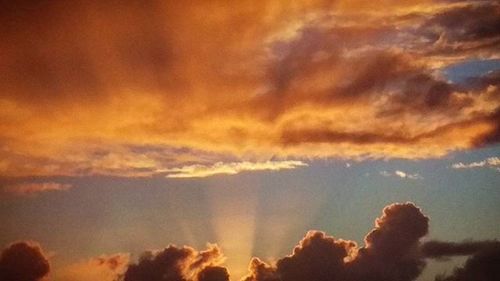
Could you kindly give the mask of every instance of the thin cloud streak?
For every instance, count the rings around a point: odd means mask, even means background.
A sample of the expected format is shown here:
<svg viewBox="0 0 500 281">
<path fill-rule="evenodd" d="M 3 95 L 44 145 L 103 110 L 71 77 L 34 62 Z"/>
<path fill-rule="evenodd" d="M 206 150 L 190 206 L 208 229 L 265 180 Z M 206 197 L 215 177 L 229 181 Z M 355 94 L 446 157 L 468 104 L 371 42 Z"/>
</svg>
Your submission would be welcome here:
<svg viewBox="0 0 500 281">
<path fill-rule="evenodd" d="M 167 178 L 198 178 L 224 174 L 229 175 L 234 175 L 242 172 L 253 171 L 274 171 L 295 169 L 301 167 L 305 167 L 309 165 L 305 162 L 294 160 L 288 160 L 284 161 L 249 162 L 247 161 L 241 162 L 236 162 L 228 163 L 218 162 L 212 165 L 193 165 L 159 171 L 162 172 L 168 173 Z"/>
<path fill-rule="evenodd" d="M 460 162 L 452 164 L 451 168 L 456 169 L 469 169 L 480 168 L 484 167 L 497 168 L 498 171 L 498 168 L 496 167 L 500 166 L 500 158 L 498 157 L 490 157 L 481 161 L 466 163 Z"/>
<path fill-rule="evenodd" d="M 40 193 L 58 191 L 64 191 L 68 190 L 73 186 L 70 184 L 66 184 L 54 182 L 44 182 L 42 183 L 23 183 L 8 185 L 2 188 L 1 191 L 8 194 L 22 196 L 32 196 Z"/>
<path fill-rule="evenodd" d="M 404 179 L 416 180 L 425 179 L 418 173 L 409 173 L 399 170 L 397 170 L 393 172 L 389 172 L 384 170 L 384 171 L 379 172 L 379 174 L 385 177 L 398 177 Z"/>
</svg>

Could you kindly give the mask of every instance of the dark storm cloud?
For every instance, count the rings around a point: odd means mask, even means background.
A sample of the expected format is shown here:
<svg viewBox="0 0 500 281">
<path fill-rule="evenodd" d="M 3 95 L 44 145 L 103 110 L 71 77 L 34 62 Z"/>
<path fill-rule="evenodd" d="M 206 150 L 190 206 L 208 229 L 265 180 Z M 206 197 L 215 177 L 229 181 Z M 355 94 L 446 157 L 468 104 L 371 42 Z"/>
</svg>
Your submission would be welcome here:
<svg viewBox="0 0 500 281">
<path fill-rule="evenodd" d="M 39 245 L 33 242 L 21 241 L 23 242 L 17 242 L 12 244 L 3 250 L 0 257 L 0 281 L 39 281 L 49 273 L 50 267 L 47 259 Z"/>
</svg>

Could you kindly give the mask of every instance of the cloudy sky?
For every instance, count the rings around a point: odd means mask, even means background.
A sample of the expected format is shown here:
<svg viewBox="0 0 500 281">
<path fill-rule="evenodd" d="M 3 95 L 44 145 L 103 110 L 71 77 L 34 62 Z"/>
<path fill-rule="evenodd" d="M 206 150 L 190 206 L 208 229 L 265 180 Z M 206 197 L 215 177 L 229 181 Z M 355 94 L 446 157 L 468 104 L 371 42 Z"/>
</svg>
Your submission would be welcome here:
<svg viewBox="0 0 500 281">
<path fill-rule="evenodd" d="M 245 279 L 249 281 L 361 280 L 366 276 L 388 280 L 435 280 L 458 280 L 492 258 L 499 259 L 500 179 L 500 7 L 496 0 L 366 0 L 252 1 L 97 1 L 20 0 L 0 3 L 0 244 L 4 250 L 0 258 L 0 281 L 16 273 L 17 250 L 27 256 L 22 262 L 39 261 L 30 280 L 44 279 L 59 281 L 110 280 L 140 281 L 172 280 L 217 281 Z M 462 274 L 452 271 L 463 265 Z"/>
</svg>

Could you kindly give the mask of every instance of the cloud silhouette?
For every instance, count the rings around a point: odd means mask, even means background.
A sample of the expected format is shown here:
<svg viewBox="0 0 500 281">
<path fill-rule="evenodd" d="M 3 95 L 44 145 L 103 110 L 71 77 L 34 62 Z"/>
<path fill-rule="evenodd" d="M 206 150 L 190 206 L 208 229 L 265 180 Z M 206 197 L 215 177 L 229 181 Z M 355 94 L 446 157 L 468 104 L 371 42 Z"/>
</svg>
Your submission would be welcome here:
<svg viewBox="0 0 500 281">
<path fill-rule="evenodd" d="M 226 268 L 225 267 L 215 266 L 208 266 L 204 268 L 198 273 L 197 280 L 200 281 L 229 281 L 229 274 Z"/>
<path fill-rule="evenodd" d="M 463 267 L 456 268 L 452 274 L 448 276 L 439 276 L 434 280 L 439 281 L 466 281 L 470 280 L 479 281 L 483 281 L 500 280 L 500 267 L 498 266 L 500 263 L 500 246 L 497 242 L 494 246 L 487 247 L 475 254 L 465 262 Z"/>
<path fill-rule="evenodd" d="M 500 275 L 500 241 L 468 241 L 460 242 L 432 241 L 422 242 L 421 239 L 429 233 L 429 219 L 413 202 L 391 204 L 384 208 L 381 216 L 375 220 L 375 227 L 365 236 L 365 246 L 359 247 L 355 242 L 332 237 L 321 231 L 309 231 L 290 254 L 270 264 L 254 257 L 250 263 L 247 276 L 243 277 L 242 281 L 383 281 L 409 281 L 416 280 L 422 272 L 428 259 L 439 259 L 455 256 L 470 256 L 464 266 L 457 268 L 448 276 L 441 275 L 436 277 L 436 281 L 458 281 L 473 280 L 486 281 L 497 280 Z M 217 245 L 208 244 L 207 249 L 199 251 L 187 246 L 181 247 L 169 246 L 161 250 L 143 252 L 137 262 L 130 262 L 128 254 L 103 255 L 83 263 L 79 263 L 64 269 L 65 275 L 59 275 L 57 280 L 89 280 L 148 281 L 228 281 L 230 278 L 228 269 L 222 265 L 226 259 Z M 0 281 L 38 281 L 49 273 L 49 263 L 37 243 L 31 242 L 18 242 L 7 247 L 2 253 L 0 260 Z"/>
<path fill-rule="evenodd" d="M 271 267 L 258 260 L 251 261 L 250 273 L 246 280 L 251 281 L 273 280 L 292 281 L 299 281 L 308 280 L 315 281 L 338 280 L 350 280 L 354 281 L 367 280 L 392 280 L 396 281 L 415 280 L 420 274 L 425 266 L 425 262 L 419 252 L 419 240 L 428 233 L 428 218 L 422 214 L 421 210 L 411 203 L 393 204 L 384 208 L 382 216 L 376 220 L 375 227 L 365 238 L 365 246 L 359 249 L 355 242 L 339 239 L 329 236 L 322 232 L 310 231 L 294 250 L 290 256 L 278 260 L 275 267 Z"/>
<path fill-rule="evenodd" d="M 479 252 L 486 251 L 490 249 L 500 248 L 500 241 L 493 240 L 491 241 L 475 241 L 453 242 L 433 241 L 429 241 L 423 244 L 421 248 L 421 251 L 424 256 L 428 258 L 438 258 L 454 256 L 460 256 L 473 255 Z"/>
<path fill-rule="evenodd" d="M 2 251 L 0 258 L 0 280 L 5 281 L 39 281 L 48 274 L 50 269 L 49 262 L 47 258 L 38 244 L 30 241 L 24 241 L 20 242 L 17 242 L 10 245 Z"/>
<path fill-rule="evenodd" d="M 224 281 L 224 279 L 213 279 L 216 278 L 221 278 L 221 273 L 219 267 L 211 268 L 222 263 L 224 258 L 219 248 L 215 245 L 209 245 L 207 250 L 199 252 L 189 247 L 184 247 L 180 248 L 173 246 L 169 246 L 161 251 L 149 251 L 144 253 L 140 258 L 138 262 L 129 266 L 123 277 L 123 281 L 173 281 L 192 280 L 198 275 L 206 280 L 217 280 Z"/>
</svg>

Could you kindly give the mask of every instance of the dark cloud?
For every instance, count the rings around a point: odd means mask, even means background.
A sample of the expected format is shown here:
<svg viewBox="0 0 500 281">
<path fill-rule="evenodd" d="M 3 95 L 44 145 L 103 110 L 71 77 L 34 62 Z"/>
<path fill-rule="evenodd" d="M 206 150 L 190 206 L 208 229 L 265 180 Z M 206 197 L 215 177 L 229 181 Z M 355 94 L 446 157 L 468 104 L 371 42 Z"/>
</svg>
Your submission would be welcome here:
<svg viewBox="0 0 500 281">
<path fill-rule="evenodd" d="M 197 279 L 199 281 L 229 281 L 229 274 L 226 268 L 225 267 L 215 266 L 207 266 L 199 272 Z"/>
<path fill-rule="evenodd" d="M 439 276 L 434 280 L 439 281 L 487 281 L 500 280 L 500 245 L 496 242 L 494 245 L 490 245 L 468 259 L 463 267 L 456 268 L 450 276 Z"/>
<path fill-rule="evenodd" d="M 206 251 L 196 252 L 193 248 L 187 247 L 178 248 L 174 246 L 170 246 L 158 252 L 147 252 L 142 255 L 137 263 L 129 266 L 123 277 L 123 281 L 183 281 L 192 280 L 193 276 L 199 275 L 199 276 L 208 279 L 202 279 L 208 281 L 217 280 L 224 281 L 224 279 L 213 279 L 216 278 L 222 278 L 222 274 L 218 267 L 211 267 L 220 263 L 223 257 L 218 247 L 211 245 Z"/>
<path fill-rule="evenodd" d="M 274 267 L 267 265 L 259 260 L 252 260 L 250 271 L 247 281 L 277 280 L 288 281 L 302 281 L 306 280 L 315 281 L 350 280 L 354 281 L 367 280 L 401 281 L 408 280 L 415 280 L 421 273 L 425 265 L 423 258 L 419 253 L 419 240 L 428 233 L 428 218 L 422 214 L 421 210 L 411 203 L 389 205 L 384 209 L 382 216 L 376 220 L 376 226 L 365 238 L 365 247 L 358 249 L 354 242 L 331 237 L 322 232 L 310 231 L 294 250 L 290 256 L 278 260 Z"/>
<path fill-rule="evenodd" d="M 248 269 L 250 273 L 242 280 L 246 281 L 281 281 L 280 277 L 276 271 L 275 267 L 271 266 L 257 258 L 253 258 L 250 263 L 250 265 Z"/>
<path fill-rule="evenodd" d="M 12 244 L 3 250 L 0 257 L 0 281 L 36 281 L 40 280 L 48 274 L 50 269 L 49 263 L 40 246 L 36 243 L 23 241 Z"/>
<path fill-rule="evenodd" d="M 359 280 L 392 280 L 396 281 L 413 280 L 420 275 L 425 265 L 425 263 L 418 253 L 419 240 L 428 233 L 428 226 L 429 220 L 426 216 L 422 214 L 421 210 L 412 203 L 406 203 L 402 204 L 393 204 L 384 208 L 382 216 L 375 221 L 376 226 L 365 238 L 365 242 L 366 246 L 360 249 L 357 256 L 352 262 L 351 266 L 352 274 Z"/>
<path fill-rule="evenodd" d="M 500 241 L 476 241 L 454 242 L 433 241 L 429 241 L 423 244 L 421 248 L 421 251 L 424 256 L 428 258 L 438 258 L 456 256 L 461 256 L 472 255 L 477 253 L 481 251 L 487 250 L 491 248 L 500 248 Z"/>
<path fill-rule="evenodd" d="M 482 118 L 492 125 L 492 129 L 488 132 L 479 136 L 474 140 L 474 144 L 477 146 L 485 146 L 491 144 L 499 143 L 500 141 L 500 107 L 491 114 L 484 117 Z"/>
<path fill-rule="evenodd" d="M 248 274 L 241 281 L 410 281 L 418 279 L 426 264 L 426 259 L 439 259 L 455 256 L 471 256 L 463 267 L 455 269 L 451 275 L 435 277 L 437 281 L 456 281 L 473 280 L 484 281 L 499 280 L 500 274 L 500 241 L 471 241 L 459 242 L 431 241 L 423 242 L 419 241 L 428 233 L 429 220 L 413 202 L 392 204 L 384 208 L 381 216 L 375 220 L 375 227 L 365 236 L 365 245 L 360 248 L 352 241 L 334 238 L 320 231 L 309 231 L 289 255 L 269 264 L 257 258 L 251 260 Z M 228 281 L 230 277 L 227 269 L 222 266 L 225 258 L 217 246 L 209 244 L 207 250 L 199 251 L 186 246 L 182 247 L 170 246 L 158 251 L 146 251 L 136 263 L 130 263 L 127 254 L 118 254 L 91 259 L 92 262 L 83 267 L 78 264 L 70 272 L 78 272 L 80 279 L 93 272 L 91 268 L 105 268 L 110 270 L 94 272 L 95 276 L 106 276 L 107 280 L 112 277 L 116 280 L 125 281 Z M 0 281 L 38 281 L 49 273 L 49 264 L 38 245 L 31 242 L 20 242 L 11 245 L 4 250 L 0 259 Z"/>
<path fill-rule="evenodd" d="M 356 245 L 353 241 L 336 240 L 335 238 L 327 236 L 322 232 L 313 231 L 306 234 L 305 238 L 295 247 L 291 256 L 283 258 L 277 262 L 277 272 L 281 280 L 286 281 L 300 281 L 304 280 L 317 281 L 342 280 L 346 280 L 345 260 L 354 249 Z"/>
<path fill-rule="evenodd" d="M 428 38 L 437 41 L 444 40 L 446 44 L 465 44 L 471 42 L 480 43 L 474 47 L 478 48 L 488 46 L 492 42 L 482 41 L 486 39 L 493 40 L 498 43 L 500 39 L 500 5 L 495 1 L 482 1 L 484 2 L 469 3 L 469 5 L 451 8 L 434 15 L 426 22 L 422 26 L 422 33 Z"/>
</svg>

